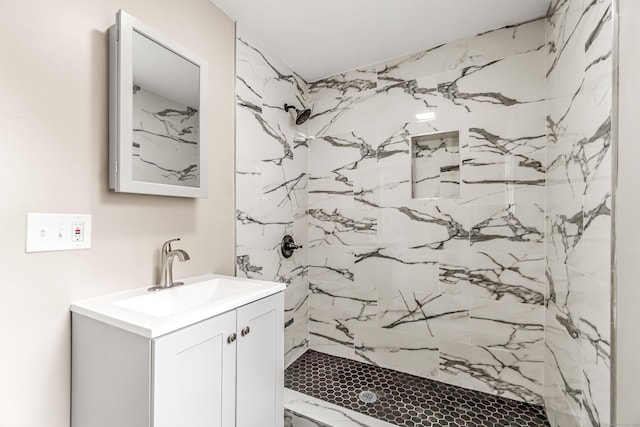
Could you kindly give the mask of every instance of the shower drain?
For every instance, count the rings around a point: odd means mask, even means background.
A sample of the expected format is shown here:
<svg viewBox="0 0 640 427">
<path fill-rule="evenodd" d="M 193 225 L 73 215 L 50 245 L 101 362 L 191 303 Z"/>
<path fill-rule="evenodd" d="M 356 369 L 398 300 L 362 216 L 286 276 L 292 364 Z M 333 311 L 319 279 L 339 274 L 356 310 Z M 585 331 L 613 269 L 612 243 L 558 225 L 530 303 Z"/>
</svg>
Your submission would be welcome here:
<svg viewBox="0 0 640 427">
<path fill-rule="evenodd" d="M 365 403 L 372 403 L 376 402 L 378 398 L 376 394 L 372 391 L 362 391 L 359 395 L 360 400 Z"/>
</svg>

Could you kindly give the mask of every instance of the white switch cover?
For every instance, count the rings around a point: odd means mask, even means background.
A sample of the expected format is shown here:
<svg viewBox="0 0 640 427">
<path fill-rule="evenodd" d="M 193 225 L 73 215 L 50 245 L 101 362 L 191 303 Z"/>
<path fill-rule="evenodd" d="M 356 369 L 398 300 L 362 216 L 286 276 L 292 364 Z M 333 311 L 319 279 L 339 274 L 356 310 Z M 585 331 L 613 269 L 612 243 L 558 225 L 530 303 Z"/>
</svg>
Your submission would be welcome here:
<svg viewBox="0 0 640 427">
<path fill-rule="evenodd" d="M 26 225 L 26 252 L 35 252 L 86 249 L 91 248 L 91 215 L 83 214 L 46 214 L 28 213 Z"/>
</svg>

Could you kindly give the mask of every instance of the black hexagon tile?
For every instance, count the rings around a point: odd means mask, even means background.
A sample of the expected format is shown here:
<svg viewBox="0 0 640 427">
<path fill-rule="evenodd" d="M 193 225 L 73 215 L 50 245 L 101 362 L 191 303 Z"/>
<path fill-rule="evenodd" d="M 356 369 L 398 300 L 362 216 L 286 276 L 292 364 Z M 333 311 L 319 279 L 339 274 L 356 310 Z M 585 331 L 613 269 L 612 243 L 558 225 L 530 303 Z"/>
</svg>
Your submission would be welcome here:
<svg viewBox="0 0 640 427">
<path fill-rule="evenodd" d="M 309 350 L 285 370 L 285 386 L 290 389 L 385 421 L 403 427 L 438 427 L 442 426 L 459 427 L 549 427 L 542 406 L 533 405 L 418 377 L 408 374 L 318 352 Z"/>
</svg>

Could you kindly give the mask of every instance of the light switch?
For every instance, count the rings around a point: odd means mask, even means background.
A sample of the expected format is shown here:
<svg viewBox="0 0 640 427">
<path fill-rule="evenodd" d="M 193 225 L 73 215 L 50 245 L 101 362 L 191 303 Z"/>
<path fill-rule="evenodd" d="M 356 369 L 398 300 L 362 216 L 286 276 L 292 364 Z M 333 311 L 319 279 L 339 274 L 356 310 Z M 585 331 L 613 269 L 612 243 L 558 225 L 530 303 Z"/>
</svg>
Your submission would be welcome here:
<svg viewBox="0 0 640 427">
<path fill-rule="evenodd" d="M 26 252 L 35 252 L 69 250 L 86 249 L 91 247 L 91 215 L 85 214 L 50 214 L 28 213 L 26 224 Z"/>
</svg>

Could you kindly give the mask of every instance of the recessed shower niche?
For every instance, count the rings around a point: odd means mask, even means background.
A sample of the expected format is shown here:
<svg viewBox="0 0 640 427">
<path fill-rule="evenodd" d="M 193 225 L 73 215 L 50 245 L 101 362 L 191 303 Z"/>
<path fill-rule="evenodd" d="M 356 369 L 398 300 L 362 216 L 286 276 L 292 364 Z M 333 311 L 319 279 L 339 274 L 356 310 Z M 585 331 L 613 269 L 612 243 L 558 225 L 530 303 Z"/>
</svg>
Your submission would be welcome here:
<svg viewBox="0 0 640 427">
<path fill-rule="evenodd" d="M 460 194 L 460 158 L 459 135 L 458 131 L 445 132 L 413 136 L 411 136 L 411 197 L 415 199 L 432 198 L 458 198 Z"/>
</svg>

